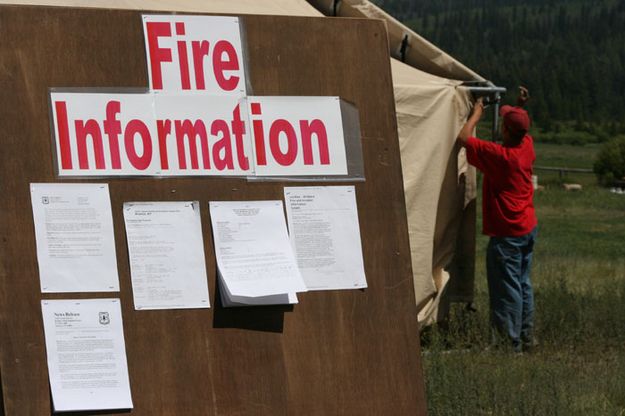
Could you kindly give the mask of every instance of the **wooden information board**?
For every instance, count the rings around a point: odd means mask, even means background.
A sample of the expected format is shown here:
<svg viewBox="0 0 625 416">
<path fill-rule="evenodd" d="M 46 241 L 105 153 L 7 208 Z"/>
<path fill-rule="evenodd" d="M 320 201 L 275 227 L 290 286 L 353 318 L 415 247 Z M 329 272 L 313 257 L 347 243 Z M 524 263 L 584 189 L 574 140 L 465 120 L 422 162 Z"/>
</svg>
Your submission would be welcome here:
<svg viewBox="0 0 625 416">
<path fill-rule="evenodd" d="M 119 412 L 140 415 L 425 415 L 425 402 L 391 76 L 385 27 L 381 21 L 292 17 L 242 16 L 248 60 L 248 74 L 254 95 L 339 96 L 359 109 L 366 181 L 353 183 L 356 187 L 365 269 L 369 288 L 365 290 L 308 292 L 300 295 L 298 305 L 222 309 L 216 287 L 216 268 L 207 203 L 212 200 L 260 200 L 283 199 L 284 182 L 253 182 L 230 178 L 115 178 L 64 181 L 107 182 L 110 188 L 121 291 L 117 293 L 42 294 L 39 282 L 29 183 L 55 181 L 47 89 L 54 87 L 148 87 L 141 12 L 16 6 L 0 6 L 0 190 L 0 372 L 4 410 L 7 415 L 48 415 L 52 412 L 40 302 L 44 299 L 120 297 L 134 409 Z M 212 309 L 134 311 L 122 203 L 141 201 L 200 200 L 204 241 Z"/>
</svg>

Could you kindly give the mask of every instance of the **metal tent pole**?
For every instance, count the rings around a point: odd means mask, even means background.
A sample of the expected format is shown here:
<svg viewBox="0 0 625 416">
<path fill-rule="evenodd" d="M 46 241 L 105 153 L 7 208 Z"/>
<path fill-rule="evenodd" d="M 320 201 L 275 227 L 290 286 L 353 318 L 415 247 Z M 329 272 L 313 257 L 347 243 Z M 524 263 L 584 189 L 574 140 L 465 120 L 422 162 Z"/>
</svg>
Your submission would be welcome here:
<svg viewBox="0 0 625 416">
<path fill-rule="evenodd" d="M 507 89 L 503 87 L 498 87 L 489 81 L 484 82 L 467 82 L 463 84 L 476 98 L 485 97 L 487 104 L 492 104 L 494 112 L 493 113 L 492 136 L 492 140 L 495 141 L 498 135 L 499 113 L 499 107 L 501 98 L 507 91 Z"/>
</svg>

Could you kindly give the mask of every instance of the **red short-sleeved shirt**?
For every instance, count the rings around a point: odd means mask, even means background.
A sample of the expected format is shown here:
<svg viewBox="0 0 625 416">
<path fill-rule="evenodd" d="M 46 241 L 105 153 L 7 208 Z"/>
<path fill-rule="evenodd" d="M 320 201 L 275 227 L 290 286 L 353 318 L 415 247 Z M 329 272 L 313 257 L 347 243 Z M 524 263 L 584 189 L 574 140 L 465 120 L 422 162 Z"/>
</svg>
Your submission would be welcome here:
<svg viewBox="0 0 625 416">
<path fill-rule="evenodd" d="M 469 162 L 484 173 L 483 184 L 483 233 L 490 236 L 500 237 L 521 236 L 530 233 L 537 224 L 533 202 L 532 167 L 535 157 L 532 136 L 526 135 L 518 146 L 508 147 L 471 137 L 466 141 L 466 148 L 467 158 Z"/>
</svg>

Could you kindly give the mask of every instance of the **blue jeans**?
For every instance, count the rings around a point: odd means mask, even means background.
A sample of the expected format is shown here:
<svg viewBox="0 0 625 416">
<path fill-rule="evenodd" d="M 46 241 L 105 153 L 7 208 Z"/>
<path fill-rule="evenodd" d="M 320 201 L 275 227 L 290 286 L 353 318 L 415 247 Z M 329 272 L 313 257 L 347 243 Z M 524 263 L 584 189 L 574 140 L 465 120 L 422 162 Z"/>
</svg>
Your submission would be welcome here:
<svg viewBox="0 0 625 416">
<path fill-rule="evenodd" d="M 533 323 L 534 301 L 530 275 L 534 244 L 538 229 L 534 228 L 529 234 L 518 237 L 491 237 L 488 245 L 486 262 L 492 327 L 494 340 L 502 336 L 512 342 L 512 346 L 515 351 L 521 351 L 524 346 L 531 346 L 533 339 Z"/>
</svg>

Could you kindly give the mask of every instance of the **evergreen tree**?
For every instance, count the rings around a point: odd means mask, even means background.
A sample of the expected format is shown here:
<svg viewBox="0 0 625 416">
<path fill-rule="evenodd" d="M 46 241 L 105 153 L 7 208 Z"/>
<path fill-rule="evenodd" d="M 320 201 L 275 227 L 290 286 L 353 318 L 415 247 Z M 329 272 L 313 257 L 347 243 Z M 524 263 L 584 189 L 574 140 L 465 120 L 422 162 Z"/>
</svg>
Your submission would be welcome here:
<svg viewBox="0 0 625 416">
<path fill-rule="evenodd" d="M 625 118 L 625 0 L 596 0 L 592 2 L 574 2 L 563 0 L 450 0 L 443 2 L 435 0 L 376 0 L 377 4 L 401 20 L 415 22 L 414 30 L 486 78 L 513 91 L 521 84 L 527 85 L 532 92 L 533 100 L 529 109 L 538 124 L 555 125 L 559 123 L 592 122 L 603 128 L 606 134 L 613 134 L 614 130 L 622 131 Z M 610 121 L 616 126 L 608 128 Z"/>
</svg>

